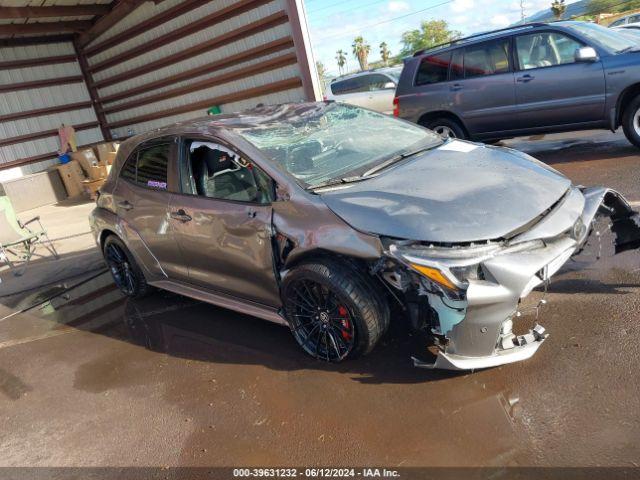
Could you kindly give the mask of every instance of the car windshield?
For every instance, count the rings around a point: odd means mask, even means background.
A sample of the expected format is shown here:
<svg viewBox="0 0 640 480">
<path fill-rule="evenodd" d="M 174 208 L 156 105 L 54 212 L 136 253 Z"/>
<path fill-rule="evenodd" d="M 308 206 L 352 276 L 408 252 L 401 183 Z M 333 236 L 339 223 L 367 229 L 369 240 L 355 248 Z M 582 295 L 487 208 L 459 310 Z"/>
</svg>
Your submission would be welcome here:
<svg viewBox="0 0 640 480">
<path fill-rule="evenodd" d="M 368 170 L 396 156 L 410 153 L 418 149 L 430 148 L 442 144 L 441 137 L 428 130 L 388 116 L 345 104 L 331 103 L 307 109 L 292 117 L 263 122 L 258 126 L 239 128 L 235 131 L 270 157 L 282 168 L 292 175 L 307 187 L 312 188 L 336 180 L 361 175 Z"/>
<path fill-rule="evenodd" d="M 628 37 L 615 30 L 591 23 L 574 23 L 567 27 L 577 32 L 587 38 L 596 42 L 608 50 L 613 53 L 622 52 L 637 47 L 637 43 L 632 40 Z"/>
</svg>

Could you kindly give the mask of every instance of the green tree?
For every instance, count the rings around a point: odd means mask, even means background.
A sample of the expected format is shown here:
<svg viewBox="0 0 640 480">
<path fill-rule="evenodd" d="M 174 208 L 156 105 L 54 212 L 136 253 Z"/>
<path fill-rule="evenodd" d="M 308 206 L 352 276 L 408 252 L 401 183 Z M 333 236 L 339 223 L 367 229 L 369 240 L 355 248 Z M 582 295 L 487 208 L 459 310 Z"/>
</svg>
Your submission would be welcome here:
<svg viewBox="0 0 640 480">
<path fill-rule="evenodd" d="M 319 76 L 321 80 L 325 77 L 326 71 L 326 70 L 322 62 L 320 61 L 316 61 L 316 67 L 318 75 Z"/>
<path fill-rule="evenodd" d="M 341 75 L 343 74 L 343 70 L 346 64 L 347 60 L 346 53 L 341 49 L 336 52 L 336 59 L 339 71 Z"/>
<path fill-rule="evenodd" d="M 361 70 L 368 70 L 368 57 L 371 48 L 369 44 L 364 40 L 362 36 L 359 36 L 354 39 L 352 46 L 352 50 L 354 55 L 357 59 L 359 63 Z"/>
<path fill-rule="evenodd" d="M 461 36 L 460 32 L 449 29 L 448 23 L 444 20 L 431 20 L 429 21 L 422 21 L 419 29 L 410 30 L 403 33 L 401 39 L 403 45 L 401 56 L 412 55 L 415 51 L 432 47 L 436 45 L 445 43 Z"/>
<path fill-rule="evenodd" d="M 384 66 L 388 66 L 390 55 L 391 55 L 389 49 L 388 51 L 388 46 L 386 42 L 382 42 L 380 45 L 380 53 L 381 59 L 384 65 Z"/>
<path fill-rule="evenodd" d="M 587 14 L 592 15 L 596 15 L 602 13 L 622 13 L 631 10 L 635 10 L 640 8 L 640 0 L 629 0 L 625 2 L 621 2 L 621 0 L 591 0 L 587 7 Z"/>
<path fill-rule="evenodd" d="M 551 5 L 551 10 L 556 19 L 557 20 L 558 20 L 562 19 L 567 7 L 565 4 L 565 0 L 554 0 L 552 4 Z"/>
</svg>

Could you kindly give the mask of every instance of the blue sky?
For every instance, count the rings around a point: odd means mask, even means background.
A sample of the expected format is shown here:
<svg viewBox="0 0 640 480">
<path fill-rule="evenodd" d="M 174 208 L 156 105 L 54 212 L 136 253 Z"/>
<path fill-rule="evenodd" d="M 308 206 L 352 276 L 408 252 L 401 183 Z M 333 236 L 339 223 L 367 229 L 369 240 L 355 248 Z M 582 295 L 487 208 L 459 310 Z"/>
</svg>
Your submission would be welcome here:
<svg viewBox="0 0 640 480">
<path fill-rule="evenodd" d="M 351 44 L 354 37 L 361 34 L 371 46 L 370 61 L 379 59 L 379 43 L 386 41 L 392 54 L 398 53 L 401 48 L 400 36 L 404 32 L 418 27 L 422 20 L 443 19 L 447 21 L 451 28 L 467 34 L 503 27 L 521 19 L 520 0 L 311 0 L 304 0 L 315 59 L 323 62 L 328 74 L 337 74 L 338 70 L 335 59 L 336 51 L 341 48 L 348 53 L 348 70 L 356 69 L 357 61 L 351 53 Z M 526 15 L 531 15 L 550 6 L 551 0 L 523 0 Z"/>
</svg>

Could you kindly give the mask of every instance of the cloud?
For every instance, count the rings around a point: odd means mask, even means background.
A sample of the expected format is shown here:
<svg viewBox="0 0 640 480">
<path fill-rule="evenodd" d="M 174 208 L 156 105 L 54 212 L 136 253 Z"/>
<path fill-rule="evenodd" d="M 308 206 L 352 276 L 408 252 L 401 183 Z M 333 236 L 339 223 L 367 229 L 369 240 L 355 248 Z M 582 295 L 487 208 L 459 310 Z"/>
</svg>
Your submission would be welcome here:
<svg viewBox="0 0 640 480">
<path fill-rule="evenodd" d="M 490 24 L 497 27 L 504 27 L 509 26 L 512 22 L 513 24 L 513 19 L 509 18 L 507 15 L 502 14 L 498 14 L 490 18 Z"/>
<path fill-rule="evenodd" d="M 454 0 L 453 4 L 451 6 L 451 10 L 454 12 L 459 13 L 466 12 L 474 8 L 475 4 L 475 0 Z"/>
<path fill-rule="evenodd" d="M 388 6 L 388 10 L 391 12 L 399 12 L 406 11 L 410 9 L 410 5 L 406 2 L 401 0 L 394 0 L 389 2 Z"/>
</svg>

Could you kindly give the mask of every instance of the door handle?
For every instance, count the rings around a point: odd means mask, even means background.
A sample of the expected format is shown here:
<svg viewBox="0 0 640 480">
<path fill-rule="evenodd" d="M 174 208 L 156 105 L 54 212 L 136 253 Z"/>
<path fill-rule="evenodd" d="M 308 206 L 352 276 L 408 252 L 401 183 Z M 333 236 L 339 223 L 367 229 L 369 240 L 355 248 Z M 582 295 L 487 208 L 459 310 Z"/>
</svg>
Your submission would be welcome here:
<svg viewBox="0 0 640 480">
<path fill-rule="evenodd" d="M 462 85 L 460 84 L 455 84 L 450 87 L 451 92 L 452 91 L 458 91 L 462 89 Z"/>
<path fill-rule="evenodd" d="M 250 218 L 255 218 L 257 214 L 257 212 L 255 210 L 251 209 L 247 211 L 247 216 Z"/>
<path fill-rule="evenodd" d="M 127 211 L 131 210 L 134 208 L 133 204 L 132 204 L 126 200 L 120 202 L 119 203 L 118 201 L 117 206 Z"/>
<path fill-rule="evenodd" d="M 186 213 L 182 208 L 178 210 L 170 213 L 171 218 L 178 220 L 182 222 L 187 222 L 192 220 L 192 217 Z"/>
<path fill-rule="evenodd" d="M 527 74 L 517 78 L 517 82 L 525 83 L 529 82 L 535 78 L 534 76 Z"/>
</svg>

